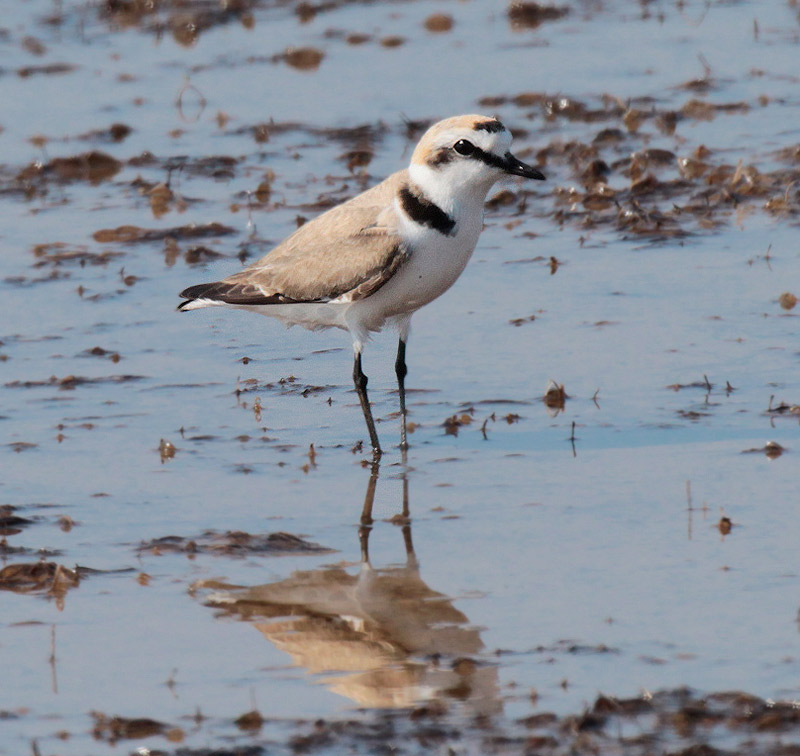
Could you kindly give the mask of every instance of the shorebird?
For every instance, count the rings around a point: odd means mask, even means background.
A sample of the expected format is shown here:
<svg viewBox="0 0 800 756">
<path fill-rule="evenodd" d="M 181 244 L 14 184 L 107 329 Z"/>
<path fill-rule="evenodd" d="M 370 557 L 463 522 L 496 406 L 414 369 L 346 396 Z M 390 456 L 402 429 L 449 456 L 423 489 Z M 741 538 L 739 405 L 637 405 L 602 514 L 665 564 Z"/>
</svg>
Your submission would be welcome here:
<svg viewBox="0 0 800 756">
<path fill-rule="evenodd" d="M 249 310 L 278 318 L 288 325 L 301 325 L 312 330 L 334 327 L 350 331 L 354 353 L 353 379 L 368 430 L 374 458 L 379 459 L 382 453 L 367 393 L 368 380 L 362 369 L 362 351 L 371 334 L 391 325 L 400 332 L 395 368 L 398 383 L 401 420 L 401 449 L 407 449 L 407 418 L 405 394 L 406 350 L 412 314 L 448 290 L 463 271 L 473 253 L 483 225 L 484 203 L 489 190 L 499 179 L 508 174 L 542 181 L 545 177 L 539 170 L 518 160 L 510 151 L 512 135 L 497 118 L 479 115 L 465 115 L 447 118 L 429 127 L 416 146 L 408 168 L 395 173 L 373 187 L 303 225 L 262 258 L 245 269 L 219 281 L 191 286 L 181 293 L 180 311 L 217 306 Z"/>
</svg>

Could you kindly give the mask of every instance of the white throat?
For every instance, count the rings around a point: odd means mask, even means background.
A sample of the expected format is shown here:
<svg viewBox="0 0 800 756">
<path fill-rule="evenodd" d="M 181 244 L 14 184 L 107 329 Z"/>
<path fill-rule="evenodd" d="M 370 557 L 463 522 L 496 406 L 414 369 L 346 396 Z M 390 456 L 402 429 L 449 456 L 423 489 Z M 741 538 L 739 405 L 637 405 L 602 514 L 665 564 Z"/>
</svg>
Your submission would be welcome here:
<svg viewBox="0 0 800 756">
<path fill-rule="evenodd" d="M 425 197 L 451 216 L 459 216 L 465 210 L 473 212 L 482 207 L 489 190 L 496 180 L 496 176 L 490 174 L 480 178 L 473 173 L 465 175 L 461 172 L 448 167 L 441 169 L 432 168 L 424 164 L 412 163 L 409 168 L 409 176 L 412 182 L 417 185 Z"/>
</svg>

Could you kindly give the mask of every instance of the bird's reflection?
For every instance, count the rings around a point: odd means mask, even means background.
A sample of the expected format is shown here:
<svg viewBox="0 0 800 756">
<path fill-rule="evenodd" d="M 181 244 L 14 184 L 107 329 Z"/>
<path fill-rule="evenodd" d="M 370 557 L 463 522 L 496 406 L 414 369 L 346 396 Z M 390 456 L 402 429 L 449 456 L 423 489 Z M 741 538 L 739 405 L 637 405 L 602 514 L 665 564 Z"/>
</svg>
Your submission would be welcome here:
<svg viewBox="0 0 800 756">
<path fill-rule="evenodd" d="M 361 562 L 357 575 L 339 566 L 296 572 L 282 581 L 252 587 L 226 586 L 206 599 L 207 604 L 251 623 L 275 646 L 290 655 L 295 665 L 322 676 L 322 682 L 335 692 L 365 707 L 402 708 L 433 702 L 446 707 L 460 701 L 473 714 L 491 714 L 501 709 L 496 666 L 474 659 L 483 647 L 479 633 L 448 597 L 430 588 L 422 579 L 412 541 L 408 499 L 408 481 L 404 465 L 402 514 L 392 521 L 401 524 L 406 562 L 397 566 L 375 567 L 370 560 L 369 538 L 373 523 L 372 508 L 379 476 L 379 464 L 371 467 L 359 531 Z"/>
</svg>

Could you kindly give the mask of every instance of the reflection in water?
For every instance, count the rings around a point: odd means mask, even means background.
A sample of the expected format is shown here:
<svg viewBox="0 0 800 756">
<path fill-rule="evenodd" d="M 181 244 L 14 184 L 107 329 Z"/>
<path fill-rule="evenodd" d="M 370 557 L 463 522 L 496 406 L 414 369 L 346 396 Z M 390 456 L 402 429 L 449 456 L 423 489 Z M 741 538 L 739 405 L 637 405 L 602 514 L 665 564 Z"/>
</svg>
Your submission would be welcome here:
<svg viewBox="0 0 800 756">
<path fill-rule="evenodd" d="M 490 714 L 501 710 L 496 667 L 471 658 L 484 647 L 477 629 L 469 626 L 467 617 L 453 606 L 452 599 L 431 589 L 422 579 L 412 542 L 408 505 L 408 482 L 404 472 L 402 532 L 406 556 L 405 565 L 375 568 L 369 558 L 368 542 L 372 526 L 371 512 L 379 473 L 378 463 L 372 466 L 359 530 L 361 563 L 357 576 L 336 565 L 309 571 L 297 571 L 283 581 L 251 587 L 229 586 L 207 598 L 207 604 L 250 622 L 274 645 L 291 656 L 294 663 L 312 673 L 327 675 L 322 680 L 331 690 L 365 707 L 402 708 L 436 700 L 440 706 L 460 700 L 475 714 Z"/>
<path fill-rule="evenodd" d="M 38 561 L 40 562 L 10 564 L 0 569 L 0 591 L 6 590 L 18 593 L 42 593 L 55 598 L 58 611 L 63 611 L 67 590 L 80 586 L 81 570 L 85 572 L 85 568 L 70 569 L 54 562 Z"/>
</svg>

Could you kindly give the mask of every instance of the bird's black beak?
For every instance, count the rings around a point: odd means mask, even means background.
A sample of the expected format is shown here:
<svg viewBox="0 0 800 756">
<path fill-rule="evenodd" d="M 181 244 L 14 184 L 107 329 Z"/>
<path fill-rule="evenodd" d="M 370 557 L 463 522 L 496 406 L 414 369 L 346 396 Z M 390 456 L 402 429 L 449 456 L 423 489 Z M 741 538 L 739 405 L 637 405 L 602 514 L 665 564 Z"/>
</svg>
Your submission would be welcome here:
<svg viewBox="0 0 800 756">
<path fill-rule="evenodd" d="M 505 160 L 502 167 L 507 173 L 524 177 L 529 179 L 544 180 L 547 178 L 539 170 L 521 161 L 509 152 L 505 154 Z"/>
</svg>

